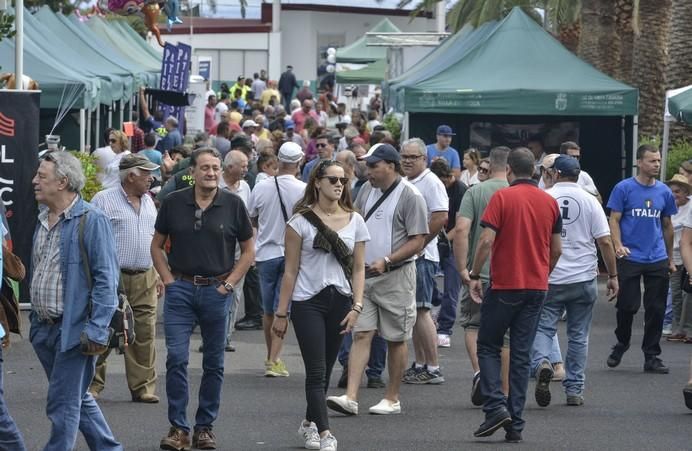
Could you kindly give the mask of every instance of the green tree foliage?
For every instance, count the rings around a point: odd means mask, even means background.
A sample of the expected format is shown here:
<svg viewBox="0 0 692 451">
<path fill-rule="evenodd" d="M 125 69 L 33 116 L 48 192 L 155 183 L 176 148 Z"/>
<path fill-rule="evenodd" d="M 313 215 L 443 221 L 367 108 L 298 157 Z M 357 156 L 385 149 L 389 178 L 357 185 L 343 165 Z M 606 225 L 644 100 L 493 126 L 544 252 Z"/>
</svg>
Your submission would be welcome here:
<svg viewBox="0 0 692 451">
<path fill-rule="evenodd" d="M 99 169 L 95 162 L 95 158 L 90 154 L 77 151 L 71 151 L 72 154 L 80 160 L 86 179 L 85 185 L 80 194 L 85 201 L 90 201 L 96 193 L 102 190 L 103 188 L 97 178 L 97 176 Z"/>
</svg>

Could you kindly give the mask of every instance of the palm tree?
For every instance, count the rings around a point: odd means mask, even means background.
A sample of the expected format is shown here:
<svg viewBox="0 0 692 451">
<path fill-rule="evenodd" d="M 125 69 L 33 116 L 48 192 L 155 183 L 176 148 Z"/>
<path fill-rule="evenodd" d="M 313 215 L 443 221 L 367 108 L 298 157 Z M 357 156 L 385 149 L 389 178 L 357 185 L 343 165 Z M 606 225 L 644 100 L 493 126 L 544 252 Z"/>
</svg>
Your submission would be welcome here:
<svg viewBox="0 0 692 451">
<path fill-rule="evenodd" d="M 598 69 L 610 75 L 615 75 L 620 66 L 620 40 L 616 31 L 615 20 L 615 2 L 606 0 L 582 0 L 581 17 L 582 32 L 579 44 L 578 55 Z"/>
<path fill-rule="evenodd" d="M 678 88 L 692 84 L 692 48 L 689 44 L 692 33 L 692 3 L 688 0 L 673 0 L 669 44 L 669 62 L 666 69 L 666 84 L 668 89 Z M 692 127 L 679 125 L 671 127 L 671 138 L 674 139 L 684 137 L 688 139 L 692 139 Z"/>
</svg>

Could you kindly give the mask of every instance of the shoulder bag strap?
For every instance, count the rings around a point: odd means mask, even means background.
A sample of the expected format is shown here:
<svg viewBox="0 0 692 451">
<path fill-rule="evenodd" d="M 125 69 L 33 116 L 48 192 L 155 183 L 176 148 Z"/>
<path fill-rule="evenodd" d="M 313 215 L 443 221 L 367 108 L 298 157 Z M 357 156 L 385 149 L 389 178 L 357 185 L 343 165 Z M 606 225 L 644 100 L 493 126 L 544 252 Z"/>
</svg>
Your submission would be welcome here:
<svg viewBox="0 0 692 451">
<path fill-rule="evenodd" d="M 329 228 L 319 217 L 314 211 L 308 210 L 301 215 L 312 225 L 331 243 L 332 253 L 335 257 L 344 271 L 347 280 L 352 290 L 352 282 L 344 263 L 335 251 L 338 242 L 342 247 L 346 247 L 346 245 L 336 232 Z"/>
<path fill-rule="evenodd" d="M 279 199 L 282 213 L 285 222 L 287 222 L 289 218 L 281 196 L 280 189 L 278 182 L 278 177 L 274 176 L 276 186 Z"/>
<path fill-rule="evenodd" d="M 365 223 L 377 209 L 398 185 L 401 179 L 399 178 L 390 186 L 376 202 L 370 209 L 364 217 Z"/>
</svg>

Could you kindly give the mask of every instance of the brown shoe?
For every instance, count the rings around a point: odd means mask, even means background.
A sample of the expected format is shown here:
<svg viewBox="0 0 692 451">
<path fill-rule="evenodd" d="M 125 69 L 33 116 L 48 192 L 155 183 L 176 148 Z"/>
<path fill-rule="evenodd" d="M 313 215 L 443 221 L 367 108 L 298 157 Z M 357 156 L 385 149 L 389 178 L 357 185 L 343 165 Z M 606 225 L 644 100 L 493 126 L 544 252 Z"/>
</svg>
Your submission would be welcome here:
<svg viewBox="0 0 692 451">
<path fill-rule="evenodd" d="M 139 396 L 134 396 L 133 394 L 132 400 L 133 402 L 140 403 L 145 403 L 152 404 L 159 403 L 159 397 L 155 395 L 151 394 L 146 394 L 146 393 Z"/>
<path fill-rule="evenodd" d="M 194 432 L 192 441 L 194 448 L 202 450 L 212 450 L 216 449 L 216 442 L 214 434 L 210 428 L 200 428 Z"/>
<path fill-rule="evenodd" d="M 190 440 L 189 433 L 186 431 L 175 427 L 171 427 L 169 431 L 168 435 L 161 439 L 160 445 L 160 449 L 174 451 L 181 451 L 190 449 Z"/>
</svg>

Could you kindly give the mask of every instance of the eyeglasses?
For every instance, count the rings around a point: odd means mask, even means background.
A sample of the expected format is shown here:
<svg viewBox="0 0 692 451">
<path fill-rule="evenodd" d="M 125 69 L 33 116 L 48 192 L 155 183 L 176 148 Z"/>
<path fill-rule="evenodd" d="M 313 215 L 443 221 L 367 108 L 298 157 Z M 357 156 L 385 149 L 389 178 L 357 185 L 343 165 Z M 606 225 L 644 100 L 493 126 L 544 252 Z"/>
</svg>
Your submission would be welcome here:
<svg viewBox="0 0 692 451">
<path fill-rule="evenodd" d="M 317 148 L 324 148 L 328 146 L 328 144 L 326 143 L 316 143 L 315 146 Z"/>
<path fill-rule="evenodd" d="M 321 179 L 328 179 L 331 185 L 336 185 L 337 181 L 339 181 L 340 182 L 342 186 L 344 186 L 349 182 L 349 178 L 347 177 L 327 176 L 322 176 Z"/>
<path fill-rule="evenodd" d="M 202 228 L 202 222 L 203 210 L 199 207 L 195 212 L 195 219 L 196 219 L 193 226 L 193 230 L 198 233 Z"/>
<path fill-rule="evenodd" d="M 479 166 L 478 171 L 481 173 L 485 174 L 489 172 L 489 168 L 480 167 Z"/>
<path fill-rule="evenodd" d="M 413 161 L 423 158 L 423 155 L 407 155 L 401 154 L 400 157 L 402 160 Z"/>
<path fill-rule="evenodd" d="M 109 139 L 109 143 L 116 143 L 116 139 Z"/>
</svg>

